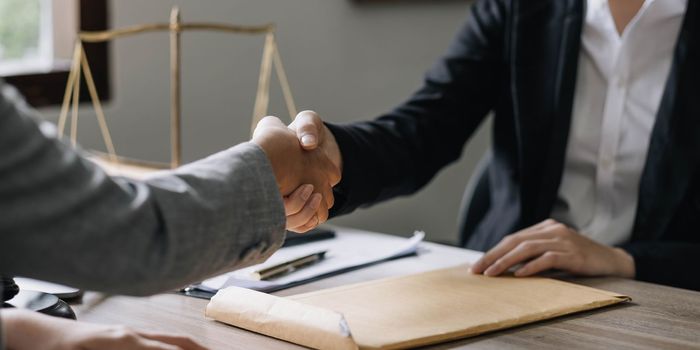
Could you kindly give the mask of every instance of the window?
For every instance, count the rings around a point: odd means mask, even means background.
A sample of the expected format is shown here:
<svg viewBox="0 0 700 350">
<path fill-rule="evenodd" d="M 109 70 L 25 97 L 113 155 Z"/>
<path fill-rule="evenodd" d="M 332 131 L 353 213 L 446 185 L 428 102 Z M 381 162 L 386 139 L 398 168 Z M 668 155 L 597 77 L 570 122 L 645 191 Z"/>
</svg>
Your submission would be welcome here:
<svg viewBox="0 0 700 350">
<path fill-rule="evenodd" d="M 9 83 L 19 88 L 30 104 L 36 106 L 59 105 L 62 101 L 70 65 L 76 33 L 81 30 L 104 30 L 108 28 L 107 0 L 0 0 L 0 75 Z M 86 44 L 85 49 L 91 64 L 96 85 L 101 99 L 108 99 L 110 95 L 108 80 L 108 43 Z M 81 100 L 88 97 L 81 93 Z"/>
<path fill-rule="evenodd" d="M 53 62 L 53 51 L 51 0 L 3 0 L 0 4 L 0 75 L 8 75 L 12 74 L 45 70 L 50 69 Z"/>
</svg>

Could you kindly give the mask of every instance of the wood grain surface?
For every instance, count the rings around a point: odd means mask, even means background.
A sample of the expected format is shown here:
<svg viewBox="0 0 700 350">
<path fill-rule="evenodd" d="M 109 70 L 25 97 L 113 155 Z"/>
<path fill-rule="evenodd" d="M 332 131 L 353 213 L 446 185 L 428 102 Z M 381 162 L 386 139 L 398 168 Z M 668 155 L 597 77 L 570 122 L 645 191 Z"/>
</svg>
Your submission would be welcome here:
<svg viewBox="0 0 700 350">
<path fill-rule="evenodd" d="M 462 340 L 428 347 L 432 349 L 612 349 L 700 349 L 700 292 L 616 278 L 575 278 L 563 276 L 568 281 L 632 296 L 632 302 L 595 311 L 581 313 Z M 101 297 L 95 293 L 87 293 L 80 304 L 73 305 L 79 320 L 101 323 L 124 324 L 135 328 L 173 332 L 189 335 L 212 349 L 302 349 L 302 347 L 225 325 L 205 318 L 204 309 L 208 301 L 174 294 L 164 294 L 143 298 L 115 296 L 95 304 Z M 474 253 L 467 250 L 425 242 L 419 255 L 388 262 L 276 293 L 281 296 L 294 294 L 385 277 L 403 275 L 461 264 L 474 258 Z"/>
</svg>

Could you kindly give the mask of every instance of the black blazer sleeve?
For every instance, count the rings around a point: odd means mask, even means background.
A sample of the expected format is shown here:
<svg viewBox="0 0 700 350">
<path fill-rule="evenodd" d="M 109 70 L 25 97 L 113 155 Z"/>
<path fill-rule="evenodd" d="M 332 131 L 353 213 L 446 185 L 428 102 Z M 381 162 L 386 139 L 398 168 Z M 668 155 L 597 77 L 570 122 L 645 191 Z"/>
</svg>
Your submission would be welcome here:
<svg viewBox="0 0 700 350">
<path fill-rule="evenodd" d="M 620 246 L 634 257 L 636 274 L 635 279 L 655 283 L 696 290 L 700 290 L 700 278 L 697 269 L 700 264 L 700 244 L 681 241 L 634 241 Z"/>
<path fill-rule="evenodd" d="M 327 124 L 339 144 L 343 159 L 342 181 L 335 189 L 336 201 L 330 215 L 349 213 L 360 206 L 368 205 L 397 196 L 413 193 L 429 182 L 432 177 L 443 167 L 459 158 L 464 144 L 492 108 L 498 95 L 498 77 L 506 71 L 503 58 L 505 11 L 500 1 L 479 1 L 472 6 L 468 20 L 449 48 L 447 53 L 427 74 L 423 85 L 409 100 L 392 111 L 372 121 L 340 125 Z"/>
</svg>

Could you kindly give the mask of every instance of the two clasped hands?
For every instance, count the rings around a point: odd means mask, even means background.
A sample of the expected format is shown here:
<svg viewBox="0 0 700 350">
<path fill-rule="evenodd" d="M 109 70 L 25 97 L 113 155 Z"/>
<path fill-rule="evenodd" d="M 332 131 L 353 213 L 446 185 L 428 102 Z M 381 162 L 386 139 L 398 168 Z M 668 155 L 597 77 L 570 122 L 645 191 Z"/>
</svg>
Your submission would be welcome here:
<svg viewBox="0 0 700 350">
<path fill-rule="evenodd" d="M 340 182 L 343 164 L 341 151 L 333 135 L 314 111 L 302 111 L 288 127 L 275 117 L 266 117 L 257 126 L 252 141 L 263 148 L 271 162 L 284 201 L 288 229 L 297 232 L 305 232 L 328 220 L 328 211 L 334 204 L 333 187 Z M 516 276 L 529 276 L 551 269 L 563 270 L 573 274 L 593 276 L 600 275 L 634 278 L 635 272 L 634 259 L 622 249 L 598 243 L 555 220 L 549 219 L 506 237 L 471 267 L 473 273 L 496 276 L 514 268 Z"/>
<path fill-rule="evenodd" d="M 305 232 L 325 222 L 328 218 L 328 211 L 334 204 L 333 187 L 340 182 L 342 167 L 342 160 L 339 148 L 332 134 L 324 131 L 325 127 L 317 114 L 311 111 L 304 111 L 298 114 L 294 122 L 287 127 L 278 118 L 267 116 L 258 123 L 251 140 L 263 149 L 269 159 L 281 193 L 283 197 L 288 231 Z"/>
</svg>

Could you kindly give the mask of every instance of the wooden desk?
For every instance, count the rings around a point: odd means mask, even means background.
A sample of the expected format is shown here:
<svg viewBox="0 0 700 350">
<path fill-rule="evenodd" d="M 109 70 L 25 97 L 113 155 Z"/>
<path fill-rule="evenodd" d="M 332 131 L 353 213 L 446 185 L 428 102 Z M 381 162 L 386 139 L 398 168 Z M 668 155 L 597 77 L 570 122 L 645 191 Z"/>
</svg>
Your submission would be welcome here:
<svg viewBox="0 0 700 350">
<path fill-rule="evenodd" d="M 633 302 L 600 310 L 573 315 L 454 342 L 437 345 L 429 348 L 436 349 L 467 348 L 472 349 L 512 349 L 516 348 L 551 349 L 573 348 L 610 349 L 640 348 L 653 349 L 700 349 L 700 293 L 692 291 L 616 278 L 571 278 L 573 282 L 629 295 L 633 298 Z M 113 297 L 89 309 L 82 305 L 74 306 L 79 320 L 103 323 L 122 324 L 141 329 L 159 330 L 187 334 L 213 349 L 302 349 L 302 347 L 215 322 L 204 317 L 204 308 L 208 301 L 174 294 L 162 294 L 145 298 Z M 431 243 L 423 243 L 424 251 L 419 255 L 389 262 L 275 293 L 283 296 L 384 277 L 402 275 L 446 267 L 474 260 L 476 256 L 472 251 Z M 97 297 L 94 293 L 88 293 L 84 300 L 87 305 Z"/>
</svg>

